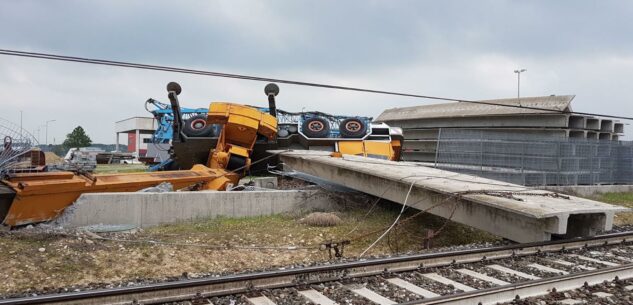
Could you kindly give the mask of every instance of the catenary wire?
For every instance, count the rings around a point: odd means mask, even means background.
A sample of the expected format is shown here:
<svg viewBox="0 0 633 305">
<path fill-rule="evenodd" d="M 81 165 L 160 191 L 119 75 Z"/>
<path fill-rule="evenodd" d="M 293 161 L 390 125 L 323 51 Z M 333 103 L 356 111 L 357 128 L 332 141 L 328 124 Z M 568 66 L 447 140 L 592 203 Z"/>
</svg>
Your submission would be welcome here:
<svg viewBox="0 0 633 305">
<path fill-rule="evenodd" d="M 28 52 L 15 50 L 4 49 L 0 49 L 0 55 L 4 55 L 43 59 L 83 63 L 112 66 L 180 73 L 193 74 L 216 77 L 281 83 L 293 85 L 326 88 L 330 89 L 343 90 L 408 97 L 446 101 L 450 101 L 513 108 L 542 111 L 556 113 L 594 116 L 629 120 L 633 120 L 633 117 L 620 116 L 594 113 L 560 110 L 538 107 L 518 105 L 510 105 L 491 102 L 452 98 L 417 94 L 373 89 L 343 86 L 309 82 L 254 76 L 226 73 L 155 65 L 140 64 L 134 63 L 108 60 L 69 56 L 45 53 Z"/>
</svg>

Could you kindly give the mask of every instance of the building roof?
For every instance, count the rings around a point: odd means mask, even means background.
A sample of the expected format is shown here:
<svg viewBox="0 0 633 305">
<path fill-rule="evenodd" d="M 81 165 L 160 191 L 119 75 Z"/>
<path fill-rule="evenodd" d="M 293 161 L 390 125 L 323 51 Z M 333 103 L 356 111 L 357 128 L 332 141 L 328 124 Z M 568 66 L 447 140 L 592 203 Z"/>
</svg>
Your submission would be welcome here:
<svg viewBox="0 0 633 305">
<path fill-rule="evenodd" d="M 484 116 L 513 115 L 526 114 L 551 114 L 552 112 L 544 110 L 525 109 L 493 105 L 479 104 L 464 102 L 454 102 L 452 103 L 446 103 L 387 109 L 376 118 L 376 122 L 383 122 L 404 120 L 442 118 L 461 117 Z M 480 101 L 484 102 L 498 104 L 520 106 L 541 108 L 567 112 L 571 111 L 571 102 L 576 95 L 563 95 L 561 96 L 551 96 L 531 97 L 485 100 Z"/>
</svg>

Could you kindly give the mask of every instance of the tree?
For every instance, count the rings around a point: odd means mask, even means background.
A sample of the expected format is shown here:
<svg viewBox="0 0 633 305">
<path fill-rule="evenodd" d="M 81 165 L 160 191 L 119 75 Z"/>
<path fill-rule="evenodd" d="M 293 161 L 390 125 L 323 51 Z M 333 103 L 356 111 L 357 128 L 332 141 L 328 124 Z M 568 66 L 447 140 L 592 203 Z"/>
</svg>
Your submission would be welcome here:
<svg viewBox="0 0 633 305">
<path fill-rule="evenodd" d="M 92 142 L 89 136 L 85 132 L 81 126 L 77 126 L 71 133 L 67 134 L 66 139 L 63 143 L 63 146 L 67 148 L 77 148 L 91 146 Z"/>
</svg>

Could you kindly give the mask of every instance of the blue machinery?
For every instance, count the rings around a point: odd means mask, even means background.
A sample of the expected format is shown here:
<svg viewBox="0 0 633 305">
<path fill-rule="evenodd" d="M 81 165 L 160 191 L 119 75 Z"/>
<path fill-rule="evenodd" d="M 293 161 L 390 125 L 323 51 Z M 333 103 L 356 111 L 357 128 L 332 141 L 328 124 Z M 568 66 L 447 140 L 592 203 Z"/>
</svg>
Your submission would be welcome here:
<svg viewBox="0 0 633 305">
<path fill-rule="evenodd" d="M 347 116 L 339 116 L 315 111 L 309 112 L 291 112 L 275 109 L 278 124 L 277 143 L 286 146 L 293 142 L 292 138 L 300 137 L 306 140 L 307 146 L 316 145 L 327 145 L 333 140 L 372 139 L 389 137 L 389 127 L 383 124 L 371 124 L 371 117 Z M 162 170 L 168 168 L 173 161 L 170 155 L 174 152 L 170 149 L 173 135 L 174 114 L 171 105 L 149 98 L 145 104 L 145 109 L 152 114 L 158 123 L 157 127 L 152 137 L 153 149 L 165 153 L 169 151 L 170 157 L 163 156 L 160 163 L 150 166 L 150 171 Z M 206 126 L 207 108 L 180 108 L 182 119 L 185 123 L 183 132 L 190 137 L 212 137 L 220 133 L 219 126 Z M 269 112 L 269 108 L 251 106 L 263 112 Z M 151 104 L 155 109 L 148 109 Z"/>
<path fill-rule="evenodd" d="M 158 123 L 158 126 L 152 138 L 152 143 L 159 144 L 165 144 L 171 141 L 173 134 L 173 113 L 171 105 L 160 102 L 151 98 L 145 102 L 145 109 L 152 114 Z M 205 115 L 209 112 L 207 108 L 181 108 L 180 110 L 184 120 L 196 115 Z M 150 104 L 154 106 L 154 110 L 147 109 Z"/>
</svg>

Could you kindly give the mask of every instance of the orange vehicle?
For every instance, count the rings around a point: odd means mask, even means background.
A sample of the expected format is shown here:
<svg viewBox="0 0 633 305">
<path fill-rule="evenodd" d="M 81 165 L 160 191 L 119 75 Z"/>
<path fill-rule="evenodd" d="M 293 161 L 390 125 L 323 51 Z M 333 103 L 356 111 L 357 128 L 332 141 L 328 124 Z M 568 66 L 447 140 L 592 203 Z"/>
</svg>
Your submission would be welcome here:
<svg viewBox="0 0 633 305">
<path fill-rule="evenodd" d="M 256 107 L 224 102 L 215 102 L 210 104 L 206 124 L 218 124 L 221 130 L 217 138 L 209 139 L 189 137 L 182 132 L 183 123 L 181 118 L 178 97 L 182 89 L 177 83 L 172 82 L 167 85 L 168 96 L 174 113 L 173 134 L 173 156 L 179 168 L 176 170 L 153 172 L 98 175 L 76 172 L 7 173 L 0 179 L 0 217 L 3 225 L 12 227 L 51 220 L 60 214 L 84 193 L 109 192 L 133 192 L 165 182 L 171 183 L 175 189 L 225 190 L 228 186 L 237 184 L 245 171 L 250 168 L 252 155 L 265 155 L 267 149 L 292 148 L 311 149 L 310 145 L 301 146 L 301 142 L 295 137 L 277 137 L 280 129 L 274 100 L 280 89 L 275 84 L 269 84 L 265 90 L 269 100 L 268 112 Z M 389 131 L 382 131 L 381 137 L 331 140 L 317 143 L 331 143 L 330 149 L 335 155 L 348 154 L 361 155 L 385 159 L 398 160 L 401 140 L 389 137 Z"/>
</svg>

